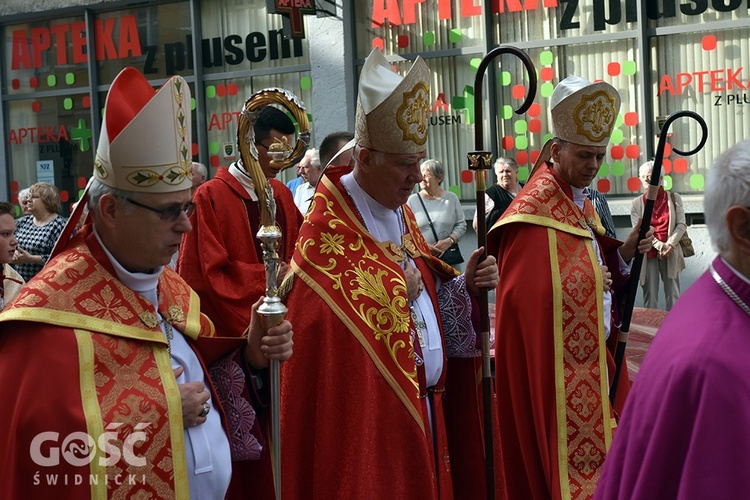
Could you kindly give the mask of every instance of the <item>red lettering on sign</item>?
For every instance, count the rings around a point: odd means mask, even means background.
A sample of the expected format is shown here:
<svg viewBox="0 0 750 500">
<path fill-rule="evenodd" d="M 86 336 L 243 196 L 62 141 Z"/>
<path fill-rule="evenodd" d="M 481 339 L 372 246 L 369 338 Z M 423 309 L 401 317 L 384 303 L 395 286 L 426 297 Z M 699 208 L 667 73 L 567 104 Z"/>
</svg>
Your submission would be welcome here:
<svg viewBox="0 0 750 500">
<path fill-rule="evenodd" d="M 61 65 L 67 64 L 67 52 L 66 33 L 70 30 L 70 26 L 66 24 L 50 25 L 50 30 L 54 36 L 54 40 L 57 50 L 57 62 Z"/>
<path fill-rule="evenodd" d="M 380 27 L 384 24 L 386 19 L 389 20 L 391 25 L 401 25 L 402 23 L 399 10 L 399 5 L 397 0 L 376 0 L 373 2 L 372 23 L 371 27 L 376 28 Z"/>
<path fill-rule="evenodd" d="M 677 88 L 676 86 L 677 95 L 682 94 L 683 89 L 687 86 L 691 84 L 693 79 L 691 73 L 678 73 L 676 76 Z"/>
<path fill-rule="evenodd" d="M 438 0 L 438 10 L 439 20 L 447 20 L 452 18 L 452 0 Z"/>
<path fill-rule="evenodd" d="M 72 23 L 71 28 L 73 55 L 73 64 L 81 64 L 86 63 L 88 59 L 87 54 L 84 50 L 87 42 L 85 33 L 86 24 L 82 20 L 81 22 Z"/>
<path fill-rule="evenodd" d="M 469 17 L 474 16 L 481 15 L 482 11 L 480 6 L 474 4 L 474 0 L 461 0 L 461 17 Z"/>
<path fill-rule="evenodd" d="M 134 57 L 138 57 L 142 55 L 142 51 L 135 16 L 125 16 L 121 18 L 120 23 L 119 58 Z"/>
<path fill-rule="evenodd" d="M 426 2 L 423 0 L 403 0 L 403 23 L 407 25 L 416 23 L 417 17 L 418 4 Z"/>
<path fill-rule="evenodd" d="M 714 70 L 710 71 L 711 89 L 712 92 L 722 91 L 726 90 L 726 86 L 720 85 L 720 83 L 724 82 L 723 76 L 724 70 L 718 69 L 720 70 Z"/>
<path fill-rule="evenodd" d="M 42 53 L 51 47 L 51 43 L 49 29 L 45 27 L 38 27 L 31 30 L 32 49 L 33 57 L 33 64 L 35 68 L 41 67 L 42 63 Z"/>
<path fill-rule="evenodd" d="M 32 68 L 31 56 L 25 30 L 15 30 L 13 33 L 11 61 L 11 69 L 14 70 Z"/>
<path fill-rule="evenodd" d="M 101 61 L 107 59 L 113 59 L 117 57 L 117 50 L 114 43 L 113 37 L 113 33 L 115 26 L 115 18 L 102 19 L 97 19 L 95 25 L 95 34 L 96 60 Z"/>
<path fill-rule="evenodd" d="M 492 13 L 497 14 L 506 12 L 518 12 L 538 9 L 539 5 L 539 0 L 524 0 L 523 5 L 521 4 L 521 0 L 492 0 Z M 558 0 L 543 0 L 543 6 L 546 8 L 554 8 L 558 7 Z"/>
<path fill-rule="evenodd" d="M 660 82 L 659 88 L 658 95 L 660 95 L 665 91 L 672 95 L 676 94 L 675 93 L 675 89 L 671 77 L 668 75 L 663 75 Z"/>
<path fill-rule="evenodd" d="M 435 102 L 431 110 L 432 112 L 436 112 L 438 108 L 442 108 L 445 112 L 449 112 L 450 110 L 449 106 L 446 101 L 443 93 L 439 93 Z"/>
<path fill-rule="evenodd" d="M 65 125 L 59 125 L 59 129 L 55 124 L 51 126 L 45 126 L 26 128 L 11 129 L 9 134 L 8 141 L 9 144 L 23 144 L 27 138 L 29 143 L 40 143 L 58 142 L 62 139 L 69 140 L 69 135 Z"/>
</svg>

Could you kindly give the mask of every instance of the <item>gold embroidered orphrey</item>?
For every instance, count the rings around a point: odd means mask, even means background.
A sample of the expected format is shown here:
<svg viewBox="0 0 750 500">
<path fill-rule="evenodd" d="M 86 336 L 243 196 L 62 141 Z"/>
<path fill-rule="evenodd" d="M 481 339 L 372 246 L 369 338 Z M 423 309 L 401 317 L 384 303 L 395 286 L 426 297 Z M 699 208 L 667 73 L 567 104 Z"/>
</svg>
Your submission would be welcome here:
<svg viewBox="0 0 750 500">
<path fill-rule="evenodd" d="M 616 117 L 616 106 L 615 99 L 602 89 L 591 94 L 583 96 L 580 103 L 574 110 L 573 117 L 578 129 L 578 134 L 586 137 L 593 142 L 600 142 L 606 138 L 609 134 L 613 123 Z"/>
<path fill-rule="evenodd" d="M 410 140 L 420 146 L 426 143 L 429 115 L 429 88 L 425 82 L 418 82 L 410 92 L 404 93 L 402 105 L 399 108 L 397 114 L 397 124 L 402 131 L 404 140 Z"/>
</svg>

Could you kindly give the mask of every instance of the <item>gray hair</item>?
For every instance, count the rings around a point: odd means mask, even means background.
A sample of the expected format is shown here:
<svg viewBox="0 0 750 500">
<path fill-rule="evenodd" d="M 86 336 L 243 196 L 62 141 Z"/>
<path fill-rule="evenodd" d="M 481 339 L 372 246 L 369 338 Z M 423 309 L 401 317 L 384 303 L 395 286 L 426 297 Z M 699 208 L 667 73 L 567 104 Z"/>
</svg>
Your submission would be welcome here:
<svg viewBox="0 0 750 500">
<path fill-rule="evenodd" d="M 99 211 L 99 203 L 102 196 L 109 194 L 115 197 L 118 201 L 123 202 L 127 201 L 127 198 L 136 198 L 138 193 L 110 187 L 93 177 L 88 192 L 89 197 L 87 206 L 92 215 L 98 215 Z"/>
<path fill-rule="evenodd" d="M 519 168 L 517 162 L 513 159 L 509 157 L 498 157 L 496 161 L 494 162 L 493 167 L 495 171 L 500 164 L 504 164 L 508 165 L 512 168 L 517 172 Z"/>
<path fill-rule="evenodd" d="M 433 159 L 427 159 L 422 162 L 419 169 L 426 168 L 434 178 L 442 180 L 444 177 L 444 169 L 440 161 Z"/>
<path fill-rule="evenodd" d="M 192 167 L 197 169 L 199 174 L 203 177 L 204 180 L 206 180 L 208 175 L 207 167 L 201 163 L 197 162 L 192 162 Z"/>
<path fill-rule="evenodd" d="M 23 203 L 24 198 L 29 198 L 31 194 L 30 192 L 30 188 L 25 188 L 21 190 L 20 190 L 18 194 L 19 205 Z"/>
<path fill-rule="evenodd" d="M 653 166 L 654 162 L 652 161 L 648 161 L 644 163 L 639 167 L 639 177 L 641 177 L 651 173 Z"/>
<path fill-rule="evenodd" d="M 714 246 L 720 254 L 724 255 L 730 250 L 731 239 L 726 222 L 726 214 L 730 207 L 737 206 L 750 207 L 750 140 L 744 140 L 723 153 L 716 159 L 708 172 L 704 200 L 704 207 L 707 226 Z"/>
</svg>

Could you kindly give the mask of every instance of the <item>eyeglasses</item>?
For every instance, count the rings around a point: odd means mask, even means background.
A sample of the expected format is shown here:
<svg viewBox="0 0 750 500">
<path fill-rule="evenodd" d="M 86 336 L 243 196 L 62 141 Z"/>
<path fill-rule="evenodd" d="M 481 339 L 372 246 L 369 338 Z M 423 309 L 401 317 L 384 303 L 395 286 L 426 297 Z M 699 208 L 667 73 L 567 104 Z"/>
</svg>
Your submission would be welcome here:
<svg viewBox="0 0 750 500">
<path fill-rule="evenodd" d="M 255 141 L 254 141 L 257 146 L 260 146 L 264 148 L 264 149 L 268 151 L 269 149 L 268 147 L 261 142 Z"/>
<path fill-rule="evenodd" d="M 126 198 L 126 201 L 136 206 L 153 212 L 159 214 L 162 221 L 169 222 L 174 222 L 179 217 L 181 213 L 185 213 L 189 217 L 195 212 L 195 203 L 190 202 L 183 206 L 176 205 L 172 205 L 162 209 L 157 209 L 138 202 L 130 198 Z"/>
</svg>

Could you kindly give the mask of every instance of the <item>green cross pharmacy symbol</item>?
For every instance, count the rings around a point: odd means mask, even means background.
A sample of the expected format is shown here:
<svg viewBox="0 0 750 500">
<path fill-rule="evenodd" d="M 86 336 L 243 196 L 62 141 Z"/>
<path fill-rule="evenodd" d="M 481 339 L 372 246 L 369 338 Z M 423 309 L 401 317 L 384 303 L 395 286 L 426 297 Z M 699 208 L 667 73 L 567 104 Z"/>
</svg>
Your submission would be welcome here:
<svg viewBox="0 0 750 500">
<path fill-rule="evenodd" d="M 90 139 L 92 138 L 92 134 L 91 130 L 87 126 L 86 120 L 81 117 L 78 121 L 78 127 L 71 128 L 71 138 L 79 141 L 79 147 L 80 151 L 84 152 L 90 150 Z"/>
</svg>

